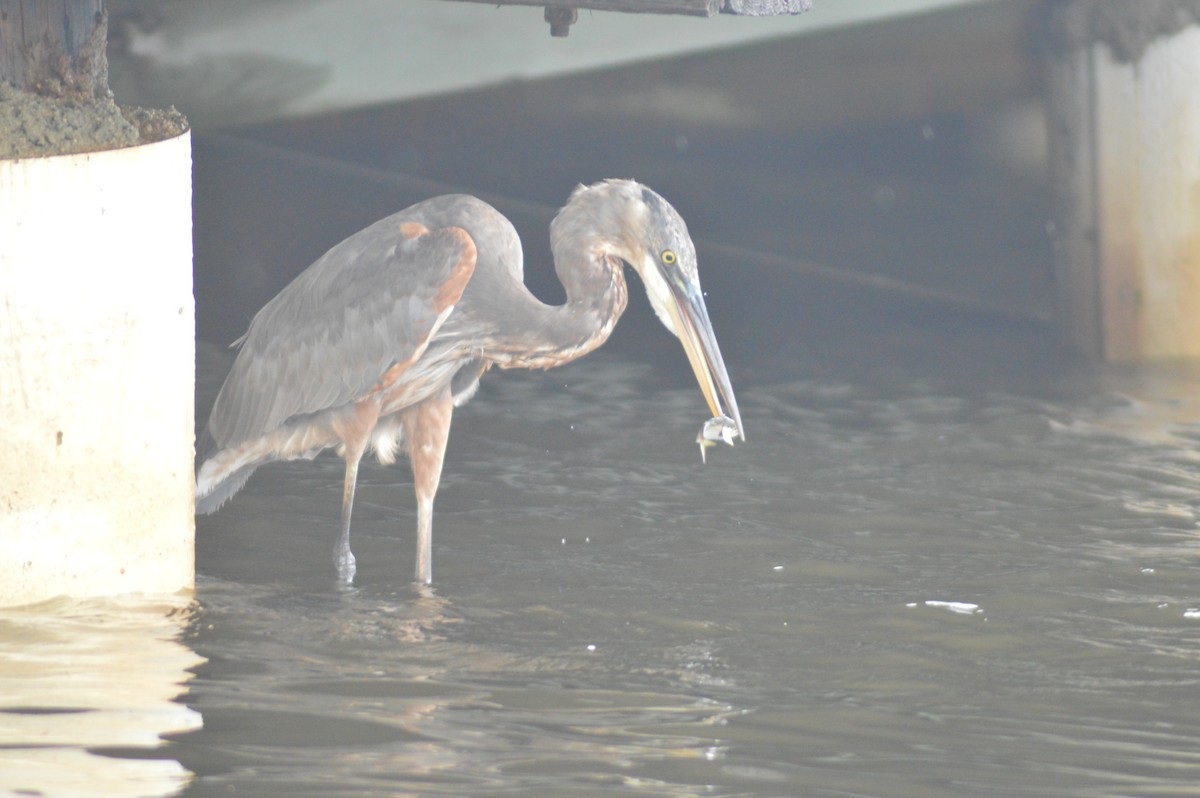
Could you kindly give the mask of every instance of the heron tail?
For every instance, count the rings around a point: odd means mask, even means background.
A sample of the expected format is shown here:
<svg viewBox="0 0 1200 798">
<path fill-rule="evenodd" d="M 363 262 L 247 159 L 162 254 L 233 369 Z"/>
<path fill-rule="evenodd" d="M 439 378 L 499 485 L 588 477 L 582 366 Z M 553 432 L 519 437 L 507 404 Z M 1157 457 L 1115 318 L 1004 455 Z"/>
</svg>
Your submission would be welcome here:
<svg viewBox="0 0 1200 798">
<path fill-rule="evenodd" d="M 222 448 L 207 428 L 197 441 L 196 514 L 209 514 L 217 510 L 243 487 L 253 472 L 261 465 L 280 460 L 311 459 L 324 449 L 339 443 L 328 421 L 328 413 L 301 417 L 294 423 L 290 422 L 260 437 Z"/>
<path fill-rule="evenodd" d="M 273 458 L 262 456 L 257 447 L 245 452 L 245 447 L 221 449 L 206 429 L 197 442 L 196 499 L 195 512 L 204 516 L 216 511 L 243 487 L 257 467 Z"/>
<path fill-rule="evenodd" d="M 202 485 L 198 478 L 195 510 L 197 514 L 204 515 L 211 514 L 217 510 L 243 487 L 251 475 L 257 468 L 260 463 L 253 463 L 242 467 L 228 474 L 216 481 L 209 480 L 207 484 Z"/>
</svg>

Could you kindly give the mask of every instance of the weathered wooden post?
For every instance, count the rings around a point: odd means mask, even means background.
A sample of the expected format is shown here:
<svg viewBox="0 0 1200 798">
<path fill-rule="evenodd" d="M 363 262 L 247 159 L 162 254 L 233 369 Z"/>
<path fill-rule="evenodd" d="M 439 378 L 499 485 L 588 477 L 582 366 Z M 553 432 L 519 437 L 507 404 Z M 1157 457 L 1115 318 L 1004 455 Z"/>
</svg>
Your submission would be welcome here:
<svg viewBox="0 0 1200 798">
<path fill-rule="evenodd" d="M 168 593 L 193 586 L 193 303 L 191 291 L 191 200 L 190 139 L 177 114 L 119 110 L 108 91 L 105 52 L 106 21 L 103 0 L 0 0 L 0 605 L 30 603 L 61 594 L 80 596 L 138 592 Z"/>
<path fill-rule="evenodd" d="M 1046 5 L 1047 73 L 1052 178 L 1056 195 L 1058 311 L 1066 341 L 1089 356 L 1110 361 L 1200 358 L 1200 2 L 1187 0 L 1051 0 Z"/>
</svg>

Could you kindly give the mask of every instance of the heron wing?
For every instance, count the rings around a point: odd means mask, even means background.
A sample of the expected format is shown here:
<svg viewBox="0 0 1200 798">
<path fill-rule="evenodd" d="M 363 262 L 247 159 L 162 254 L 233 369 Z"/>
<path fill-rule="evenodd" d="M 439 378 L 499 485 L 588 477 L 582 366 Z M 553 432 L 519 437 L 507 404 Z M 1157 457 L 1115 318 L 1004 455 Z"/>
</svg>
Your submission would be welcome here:
<svg viewBox="0 0 1200 798">
<path fill-rule="evenodd" d="M 208 432 L 221 447 L 231 446 L 274 430 L 290 418 L 336 407 L 368 395 L 386 373 L 391 381 L 416 360 L 460 298 L 475 268 L 476 246 L 465 230 L 454 226 L 431 230 L 398 214 L 379 221 L 338 244 L 298 276 L 256 314 L 241 342 L 241 350 L 214 405 Z"/>
</svg>

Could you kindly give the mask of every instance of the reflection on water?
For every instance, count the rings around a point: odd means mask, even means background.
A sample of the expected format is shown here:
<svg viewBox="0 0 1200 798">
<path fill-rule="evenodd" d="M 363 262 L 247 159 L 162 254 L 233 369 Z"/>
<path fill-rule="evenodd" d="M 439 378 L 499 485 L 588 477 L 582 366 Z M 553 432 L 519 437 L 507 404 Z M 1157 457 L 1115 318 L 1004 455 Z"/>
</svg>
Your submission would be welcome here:
<svg viewBox="0 0 1200 798">
<path fill-rule="evenodd" d="M 249 789 L 259 795 L 319 792 L 331 783 L 344 794 L 428 792 L 462 794 L 507 790 L 525 780 L 551 788 L 562 779 L 600 785 L 649 780 L 671 785 L 669 794 L 691 794 L 666 775 L 722 756 L 715 732 L 733 712 L 729 706 L 687 690 L 665 689 L 676 676 L 701 669 L 708 655 L 703 646 L 687 645 L 674 652 L 679 664 L 648 681 L 633 674 L 606 687 L 588 686 L 589 672 L 608 657 L 596 644 L 571 652 L 465 637 L 458 631 L 477 624 L 428 591 L 384 588 L 283 594 L 280 588 L 256 588 L 208 579 L 201 589 L 207 597 L 198 644 L 215 643 L 223 652 L 201 671 L 216 691 L 200 690 L 193 696 L 205 714 L 204 730 L 180 738 L 176 750 L 187 765 L 206 775 L 191 792 Z M 546 607 L 529 607 L 535 618 L 552 613 Z"/>
<path fill-rule="evenodd" d="M 364 469 L 355 524 L 360 571 L 354 590 L 337 591 L 328 562 L 341 487 L 339 459 L 266 467 L 226 510 L 200 521 L 200 613 L 191 624 L 188 642 L 205 657 L 186 701 L 205 716 L 204 729 L 175 737 L 169 753 L 198 775 L 186 794 L 578 795 L 1082 796 L 1190 794 L 1200 782 L 1200 721 L 1193 710 L 1200 669 L 1200 570 L 1197 368 L 1095 374 L 1005 331 L 961 333 L 953 343 L 918 326 L 808 341 L 808 353 L 787 359 L 753 352 L 731 335 L 727 353 L 746 407 L 747 445 L 715 450 L 702 467 L 692 439 L 704 408 L 686 373 L 651 368 L 643 354 L 602 353 L 548 374 L 496 374 L 456 420 L 435 526 L 436 589 L 419 592 L 405 582 L 413 554 L 411 485 L 404 467 Z"/>
<path fill-rule="evenodd" d="M 22 608 L 0 610 L 0 791 L 7 795 L 148 796 L 176 794 L 192 777 L 178 762 L 160 753 L 164 735 L 189 731 L 201 726 L 200 714 L 177 701 L 200 658 L 179 641 L 189 617 L 188 599 L 157 600 L 127 598 L 107 600 L 59 600 Z"/>
</svg>

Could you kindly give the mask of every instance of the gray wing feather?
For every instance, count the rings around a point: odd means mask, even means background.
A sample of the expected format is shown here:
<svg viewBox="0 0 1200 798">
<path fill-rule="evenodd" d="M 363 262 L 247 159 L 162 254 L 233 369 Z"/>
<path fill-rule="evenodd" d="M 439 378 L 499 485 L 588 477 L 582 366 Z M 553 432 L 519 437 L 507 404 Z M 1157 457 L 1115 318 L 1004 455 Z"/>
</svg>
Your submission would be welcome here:
<svg viewBox="0 0 1200 798">
<path fill-rule="evenodd" d="M 457 301 L 466 282 L 460 269 L 474 269 L 474 251 L 462 230 L 448 228 L 405 239 L 400 230 L 406 218 L 402 212 L 375 223 L 338 244 L 298 276 L 256 314 L 241 342 L 240 352 L 215 403 L 208 429 L 220 447 L 232 446 L 275 429 L 292 417 L 336 407 L 366 396 L 392 365 L 409 359 L 435 334 L 441 310 Z"/>
</svg>

